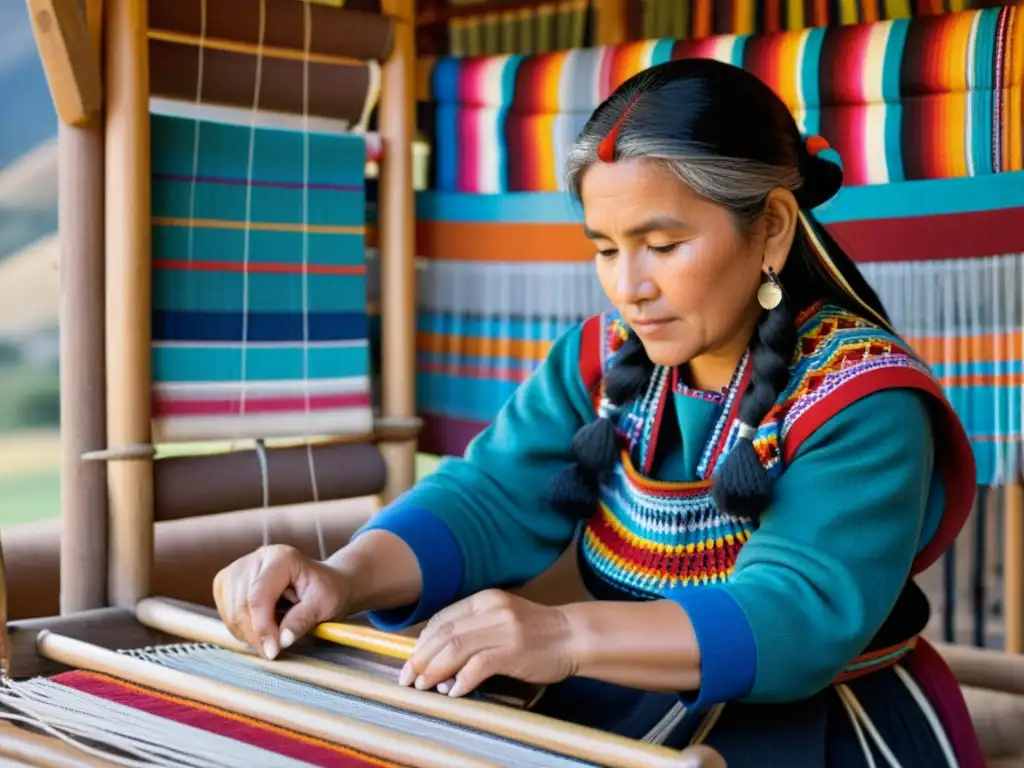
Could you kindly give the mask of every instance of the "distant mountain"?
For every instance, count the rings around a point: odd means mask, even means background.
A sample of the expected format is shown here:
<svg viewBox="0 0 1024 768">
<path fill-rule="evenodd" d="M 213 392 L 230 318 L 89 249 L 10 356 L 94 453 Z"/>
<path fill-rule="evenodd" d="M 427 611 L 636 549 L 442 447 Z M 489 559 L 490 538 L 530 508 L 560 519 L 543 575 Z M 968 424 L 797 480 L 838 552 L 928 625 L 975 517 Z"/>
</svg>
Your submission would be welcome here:
<svg viewBox="0 0 1024 768">
<path fill-rule="evenodd" d="M 57 120 L 29 21 L 26 3 L 22 0 L 0 0 L 0 103 L 4 117 L 0 122 L 0 260 L 56 231 L 56 144 Z"/>
</svg>

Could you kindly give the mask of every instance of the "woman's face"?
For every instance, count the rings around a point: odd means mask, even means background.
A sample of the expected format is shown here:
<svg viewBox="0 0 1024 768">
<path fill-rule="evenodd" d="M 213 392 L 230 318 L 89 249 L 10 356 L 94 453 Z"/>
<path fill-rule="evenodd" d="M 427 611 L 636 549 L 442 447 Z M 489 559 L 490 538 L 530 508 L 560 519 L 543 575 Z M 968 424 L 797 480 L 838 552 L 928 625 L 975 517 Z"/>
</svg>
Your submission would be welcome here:
<svg viewBox="0 0 1024 768">
<path fill-rule="evenodd" d="M 691 385 L 712 390 L 727 384 L 761 313 L 756 294 L 769 264 L 781 272 L 781 264 L 772 257 L 770 225 L 761 218 L 750 231 L 742 232 L 730 211 L 701 197 L 667 169 L 655 162 L 636 159 L 609 163 L 596 163 L 585 172 L 581 187 L 587 233 L 597 249 L 597 273 L 605 293 L 642 342 L 652 363 L 671 367 L 690 362 Z"/>
</svg>

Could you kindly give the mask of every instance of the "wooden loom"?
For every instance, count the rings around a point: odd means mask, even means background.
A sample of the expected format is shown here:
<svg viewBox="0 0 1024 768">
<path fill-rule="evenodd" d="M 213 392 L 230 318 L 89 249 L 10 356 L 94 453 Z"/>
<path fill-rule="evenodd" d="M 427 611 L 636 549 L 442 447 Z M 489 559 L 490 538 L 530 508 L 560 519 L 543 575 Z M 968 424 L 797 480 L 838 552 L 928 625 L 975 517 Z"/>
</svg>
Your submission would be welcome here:
<svg viewBox="0 0 1024 768">
<path fill-rule="evenodd" d="M 5 683 L 59 673 L 63 669 L 87 670 L 249 718 L 405 766 L 491 766 L 492 760 L 361 720 L 341 717 L 114 652 L 182 641 L 210 643 L 248 655 L 217 620 L 193 608 L 151 598 L 154 522 L 268 504 L 312 501 L 317 492 L 304 487 L 302 453 L 341 468 L 319 483 L 319 500 L 377 493 L 389 498 L 412 484 L 414 446 L 412 247 L 412 3 L 384 0 L 379 11 L 389 24 L 377 40 L 391 43 L 380 73 L 379 131 L 384 153 L 380 162 L 381 406 L 371 428 L 310 444 L 260 449 L 261 469 L 250 451 L 157 460 L 151 362 L 153 314 L 150 155 L 151 98 L 188 101 L 196 49 L 203 49 L 210 85 L 201 101 L 242 108 L 261 95 L 237 91 L 239 62 L 254 54 L 266 58 L 266 100 L 277 113 L 294 113 L 295 89 L 285 88 L 289 64 L 309 67 L 308 94 L 319 98 L 320 119 L 352 119 L 352 99 L 325 68 L 348 68 L 348 82 L 362 78 L 368 91 L 373 88 L 373 35 L 350 34 L 348 41 L 361 55 L 348 58 L 316 48 L 313 31 L 369 23 L 374 2 L 352 2 L 343 10 L 280 0 L 231 3 L 232 18 L 223 1 L 91 0 L 83 18 L 74 0 L 30 0 L 29 4 L 54 99 L 61 117 L 61 225 L 64 293 L 62 349 L 64 484 L 61 617 L 1 625 Z M 699 748 L 686 754 L 569 726 L 491 703 L 453 701 L 438 695 L 403 689 L 391 682 L 299 656 L 273 668 L 389 707 L 435 718 L 578 760 L 618 766 L 714 766 L 713 755 Z M 35 728 L 0 728 L 0 756 L 32 765 L 107 765 L 109 753 L 75 750 L 38 730 L 45 719 L 29 719 Z M 373 635 L 369 645 L 387 656 L 407 652 L 407 641 Z M 290 48 L 280 42 L 304 15 L 304 45 Z M 258 40 L 245 39 L 245 13 L 263 18 Z M 95 50 L 104 50 L 104 68 L 96 67 Z M 243 487 L 241 495 L 219 485 Z"/>
</svg>

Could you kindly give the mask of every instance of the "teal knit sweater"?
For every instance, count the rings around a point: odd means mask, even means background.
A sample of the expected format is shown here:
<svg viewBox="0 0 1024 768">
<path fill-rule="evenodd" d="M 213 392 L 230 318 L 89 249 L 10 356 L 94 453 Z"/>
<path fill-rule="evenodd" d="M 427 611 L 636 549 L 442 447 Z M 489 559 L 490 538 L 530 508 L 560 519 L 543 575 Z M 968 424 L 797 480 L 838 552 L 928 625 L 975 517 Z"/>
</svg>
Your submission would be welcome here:
<svg viewBox="0 0 1024 768">
<path fill-rule="evenodd" d="M 823 689 L 867 644 L 890 612 L 915 558 L 938 526 L 943 500 L 933 468 L 934 451 L 929 417 L 924 401 L 912 390 L 891 389 L 863 397 L 829 420 L 805 442 L 774 486 L 774 501 L 762 514 L 760 526 L 742 549 L 729 582 L 671 591 L 669 596 L 688 611 L 702 651 L 702 690 L 686 699 L 704 705 L 730 700 L 781 701 L 803 698 Z M 490 427 L 471 444 L 463 458 L 448 459 L 361 530 L 385 529 L 401 537 L 417 555 L 424 586 L 417 605 L 372 614 L 376 625 L 393 630 L 422 621 L 452 602 L 486 588 L 519 586 L 549 568 L 573 540 L 577 523 L 555 512 L 546 500 L 552 478 L 572 462 L 571 439 L 580 426 L 596 416 L 578 370 L 580 335 L 578 327 L 558 339 L 545 363 L 517 390 Z M 656 480 L 691 480 L 712 419 L 707 416 L 713 405 L 696 397 L 683 399 L 676 415 L 675 450 L 660 447 Z"/>
</svg>

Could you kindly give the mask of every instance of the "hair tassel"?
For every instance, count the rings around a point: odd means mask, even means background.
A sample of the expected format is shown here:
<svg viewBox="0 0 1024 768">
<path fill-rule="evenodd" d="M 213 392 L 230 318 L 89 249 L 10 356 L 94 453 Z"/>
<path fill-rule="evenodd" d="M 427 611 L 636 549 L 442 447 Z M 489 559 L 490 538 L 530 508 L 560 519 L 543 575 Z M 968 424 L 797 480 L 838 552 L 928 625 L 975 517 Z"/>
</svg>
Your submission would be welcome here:
<svg viewBox="0 0 1024 768">
<path fill-rule="evenodd" d="M 753 438 L 757 431 L 748 424 L 741 423 L 737 440 L 718 473 L 716 488 L 728 488 L 730 492 L 727 506 L 739 514 L 750 514 L 764 508 L 772 499 L 772 484 L 753 443 Z"/>
<path fill-rule="evenodd" d="M 599 143 L 597 149 L 597 156 L 602 162 L 611 163 L 615 161 L 615 153 L 616 143 L 626 119 L 639 100 L 640 93 L 637 93 L 627 105 L 620 116 L 606 136 Z"/>
</svg>

